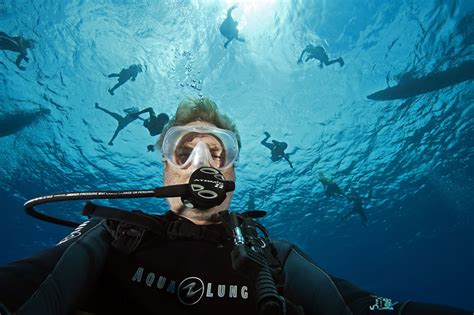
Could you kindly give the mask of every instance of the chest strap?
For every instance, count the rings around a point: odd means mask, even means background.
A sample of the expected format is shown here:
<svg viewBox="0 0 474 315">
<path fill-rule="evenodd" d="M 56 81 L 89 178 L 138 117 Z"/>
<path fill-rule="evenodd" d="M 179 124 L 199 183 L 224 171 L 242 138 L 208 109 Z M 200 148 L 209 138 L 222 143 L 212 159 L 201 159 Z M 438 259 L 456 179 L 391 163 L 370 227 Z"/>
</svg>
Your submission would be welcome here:
<svg viewBox="0 0 474 315">
<path fill-rule="evenodd" d="M 205 226 L 195 225 L 190 221 L 171 212 L 169 212 L 164 215 L 150 215 L 137 210 L 130 212 L 116 208 L 98 205 L 88 202 L 83 209 L 83 215 L 105 219 L 105 227 L 114 239 L 112 245 L 115 249 L 124 254 L 130 254 L 136 250 L 144 240 L 150 237 L 166 240 L 188 239 L 191 240 L 202 240 L 212 242 L 220 245 L 231 240 L 231 235 L 226 234 L 224 229 L 220 231 Z"/>
</svg>

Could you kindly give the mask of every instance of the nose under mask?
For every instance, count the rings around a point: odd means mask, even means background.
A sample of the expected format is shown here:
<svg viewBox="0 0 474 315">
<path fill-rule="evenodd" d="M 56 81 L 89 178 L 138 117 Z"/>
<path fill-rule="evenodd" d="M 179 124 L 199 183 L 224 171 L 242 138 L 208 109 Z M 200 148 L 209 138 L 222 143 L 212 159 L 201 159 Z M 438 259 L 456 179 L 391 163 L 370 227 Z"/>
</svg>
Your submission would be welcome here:
<svg viewBox="0 0 474 315">
<path fill-rule="evenodd" d="M 207 166 L 214 166 L 211 164 L 212 158 L 212 154 L 211 154 L 207 145 L 205 142 L 199 141 L 193 149 L 188 159 L 184 164 L 187 168 L 188 167 L 192 165 L 196 167 Z"/>
</svg>

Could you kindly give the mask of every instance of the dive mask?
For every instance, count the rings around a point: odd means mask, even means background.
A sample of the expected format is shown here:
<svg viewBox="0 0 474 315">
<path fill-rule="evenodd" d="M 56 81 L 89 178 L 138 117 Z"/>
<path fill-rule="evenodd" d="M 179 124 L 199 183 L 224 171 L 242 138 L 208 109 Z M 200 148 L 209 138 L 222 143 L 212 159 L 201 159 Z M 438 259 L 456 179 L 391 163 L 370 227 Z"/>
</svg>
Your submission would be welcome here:
<svg viewBox="0 0 474 315">
<path fill-rule="evenodd" d="M 165 134 L 161 150 L 163 155 L 163 159 L 177 167 L 183 169 L 188 168 L 193 165 L 197 167 L 204 166 L 211 166 L 220 170 L 228 169 L 238 159 L 239 149 L 237 138 L 233 132 L 215 127 L 211 126 L 176 126 L 169 129 Z"/>
</svg>

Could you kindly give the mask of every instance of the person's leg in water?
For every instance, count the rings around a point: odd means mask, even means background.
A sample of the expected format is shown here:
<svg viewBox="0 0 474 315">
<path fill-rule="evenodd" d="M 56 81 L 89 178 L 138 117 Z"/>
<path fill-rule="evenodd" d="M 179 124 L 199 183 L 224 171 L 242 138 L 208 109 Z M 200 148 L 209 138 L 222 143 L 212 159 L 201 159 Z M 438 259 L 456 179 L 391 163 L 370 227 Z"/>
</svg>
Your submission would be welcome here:
<svg viewBox="0 0 474 315">
<path fill-rule="evenodd" d="M 265 138 L 261 141 L 261 144 L 268 148 L 268 149 L 273 150 L 274 146 L 274 144 L 272 143 L 268 143 L 267 140 L 271 137 L 269 133 L 265 131 L 264 134 L 265 134 Z"/>
<path fill-rule="evenodd" d="M 360 213 L 359 211 L 358 213 L 361 219 L 363 225 L 367 227 L 368 223 L 368 219 L 366 213 L 361 209 Z"/>
<path fill-rule="evenodd" d="M 293 166 L 290 160 L 289 159 L 289 155 L 288 154 L 284 154 L 283 158 L 288 162 L 291 168 L 293 168 Z"/>
<path fill-rule="evenodd" d="M 330 60 L 326 59 L 326 60 L 320 62 L 324 63 L 324 65 L 328 66 L 335 63 L 339 63 L 341 68 L 344 64 L 344 59 L 343 61 L 342 57 L 337 58 L 339 59 Z"/>
<path fill-rule="evenodd" d="M 25 67 L 21 65 L 21 61 L 24 60 L 27 62 L 29 61 L 29 59 L 25 54 L 21 53 L 17 56 L 17 58 L 15 62 L 16 66 L 21 70 L 25 70 L 26 69 Z"/>
<path fill-rule="evenodd" d="M 98 109 L 99 109 L 105 112 L 114 118 L 119 122 L 123 120 L 123 117 L 120 115 L 116 113 L 110 111 L 102 107 L 101 108 L 97 102 L 95 104 L 95 108 Z"/>
<path fill-rule="evenodd" d="M 118 121 L 118 125 L 114 133 L 114 134 L 108 144 L 112 146 L 114 141 L 118 134 L 118 133 L 129 123 L 125 124 L 124 123 L 125 118 L 116 113 L 110 111 L 102 107 L 101 108 L 97 102 L 95 104 L 95 108 L 99 109 L 103 111 L 111 116 Z"/>
<path fill-rule="evenodd" d="M 322 68 L 324 63 L 325 66 L 328 66 L 335 63 L 339 63 L 341 67 L 344 65 L 344 61 L 343 61 L 342 57 L 332 60 L 329 60 L 329 57 L 325 50 L 321 47 L 316 53 L 315 51 L 315 55 L 317 55 L 315 58 L 319 59 L 321 63 L 320 66 Z"/>
<path fill-rule="evenodd" d="M 118 125 L 116 130 L 114 133 L 114 134 L 109 142 L 109 145 L 113 145 L 113 141 L 117 136 L 119 132 L 123 129 L 129 124 L 138 118 L 140 114 L 140 112 L 131 112 L 133 113 L 129 113 L 124 117 L 123 117 L 118 121 Z"/>
<path fill-rule="evenodd" d="M 121 130 L 122 130 L 124 126 L 121 127 L 120 124 L 119 125 L 116 129 L 112 137 L 108 143 L 108 145 L 113 146 L 113 142 L 118 135 Z"/>
<path fill-rule="evenodd" d="M 124 84 L 127 80 L 121 80 L 120 76 L 119 79 L 117 83 L 110 89 L 108 90 L 111 95 L 114 95 L 114 91 L 119 87 Z"/>
<path fill-rule="evenodd" d="M 114 91 L 119 87 L 129 80 L 130 78 L 126 69 L 122 69 L 117 75 L 117 73 L 113 73 L 108 76 L 109 78 L 114 77 L 118 77 L 118 81 L 112 88 L 108 90 L 111 95 L 114 95 Z"/>
</svg>

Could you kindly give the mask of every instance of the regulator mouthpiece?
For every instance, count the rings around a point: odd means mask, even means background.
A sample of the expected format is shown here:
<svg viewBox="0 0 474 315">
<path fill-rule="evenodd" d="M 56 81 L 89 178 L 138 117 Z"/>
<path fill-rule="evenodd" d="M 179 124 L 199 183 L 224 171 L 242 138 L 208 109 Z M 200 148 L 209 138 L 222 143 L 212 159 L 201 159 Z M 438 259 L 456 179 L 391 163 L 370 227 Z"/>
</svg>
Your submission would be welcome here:
<svg viewBox="0 0 474 315">
<path fill-rule="evenodd" d="M 226 198 L 226 193 L 235 190 L 235 183 L 232 181 L 226 181 L 222 173 L 217 169 L 210 167 L 201 167 L 192 173 L 189 183 L 189 192 L 186 197 L 181 198 L 183 203 L 187 208 L 208 209 L 221 204 Z"/>
</svg>

